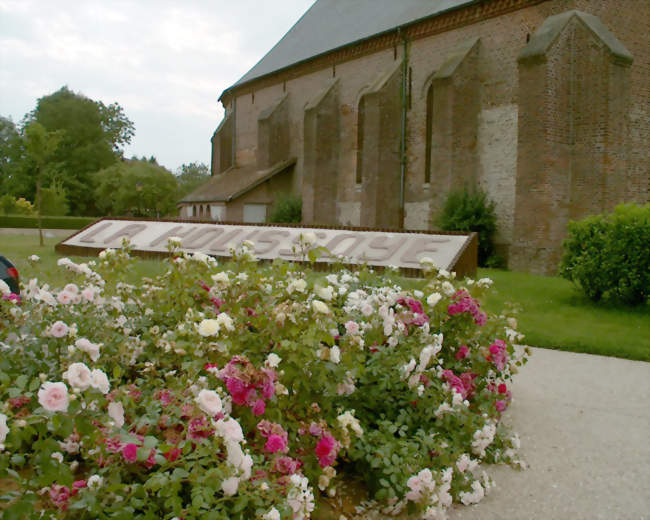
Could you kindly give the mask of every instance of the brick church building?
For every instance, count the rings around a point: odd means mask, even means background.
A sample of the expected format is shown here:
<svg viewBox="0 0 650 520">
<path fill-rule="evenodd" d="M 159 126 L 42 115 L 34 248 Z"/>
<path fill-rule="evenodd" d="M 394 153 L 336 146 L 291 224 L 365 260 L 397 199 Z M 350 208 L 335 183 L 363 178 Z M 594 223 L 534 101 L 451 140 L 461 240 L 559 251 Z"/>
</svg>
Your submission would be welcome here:
<svg viewBox="0 0 650 520">
<path fill-rule="evenodd" d="M 511 268 L 543 273 L 553 273 L 561 256 L 567 221 L 610 210 L 621 201 L 647 202 L 650 198 L 650 0 L 317 0 L 296 24 L 252 69 L 220 96 L 226 114 L 212 137 L 212 179 L 179 203 L 182 217 L 245 222 L 263 222 L 279 193 L 292 192 L 302 196 L 304 224 L 416 229 L 429 229 L 451 188 L 479 186 L 495 201 L 499 225 L 497 241 Z"/>
</svg>

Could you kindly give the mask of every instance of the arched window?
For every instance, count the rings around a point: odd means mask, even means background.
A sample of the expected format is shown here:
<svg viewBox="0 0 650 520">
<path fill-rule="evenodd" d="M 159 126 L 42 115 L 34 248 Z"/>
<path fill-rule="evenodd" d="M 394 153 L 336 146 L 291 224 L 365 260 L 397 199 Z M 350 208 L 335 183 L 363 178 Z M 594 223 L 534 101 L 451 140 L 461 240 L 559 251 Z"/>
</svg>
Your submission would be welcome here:
<svg viewBox="0 0 650 520">
<path fill-rule="evenodd" d="M 426 103 L 426 130 L 425 153 L 425 169 L 424 182 L 428 184 L 431 180 L 432 158 L 432 148 L 433 126 L 433 99 L 434 93 L 433 84 L 431 84 L 427 90 Z"/>
<path fill-rule="evenodd" d="M 356 184 L 362 184 L 363 152 L 364 130 L 365 106 L 365 96 L 362 96 L 359 102 L 358 109 L 357 134 L 357 149 L 356 172 Z"/>
</svg>

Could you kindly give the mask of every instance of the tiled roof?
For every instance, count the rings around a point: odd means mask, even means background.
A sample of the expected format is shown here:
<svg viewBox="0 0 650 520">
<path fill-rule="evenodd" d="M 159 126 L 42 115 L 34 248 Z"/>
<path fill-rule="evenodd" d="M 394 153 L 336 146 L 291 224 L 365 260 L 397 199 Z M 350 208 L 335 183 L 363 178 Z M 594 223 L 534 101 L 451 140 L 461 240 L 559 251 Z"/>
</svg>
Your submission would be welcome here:
<svg viewBox="0 0 650 520">
<path fill-rule="evenodd" d="M 250 81 L 344 46 L 372 37 L 467 4 L 473 3 L 478 0 L 317 0 L 312 6 L 271 50 L 231 88 L 241 85 Z"/>
<path fill-rule="evenodd" d="M 264 182 L 294 166 L 296 162 L 296 158 L 293 158 L 277 163 L 268 169 L 262 170 L 257 170 L 255 166 L 239 168 L 232 168 L 221 174 L 215 176 L 178 202 L 180 203 L 201 202 L 229 202 L 243 195 Z"/>
</svg>

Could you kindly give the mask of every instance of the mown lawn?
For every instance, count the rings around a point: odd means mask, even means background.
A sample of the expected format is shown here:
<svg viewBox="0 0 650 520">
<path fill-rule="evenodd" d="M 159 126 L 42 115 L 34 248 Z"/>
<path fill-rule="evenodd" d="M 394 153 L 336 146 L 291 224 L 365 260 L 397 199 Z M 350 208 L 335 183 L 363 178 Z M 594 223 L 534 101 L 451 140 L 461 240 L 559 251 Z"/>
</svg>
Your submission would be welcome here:
<svg viewBox="0 0 650 520">
<path fill-rule="evenodd" d="M 519 310 L 518 319 L 520 331 L 526 335 L 525 343 L 534 346 L 639 360 L 650 361 L 650 305 L 639 308 L 627 308 L 609 304 L 595 304 L 586 299 L 570 282 L 557 277 L 545 277 L 515 272 L 490 269 L 479 269 L 479 277 L 490 277 L 495 281 L 494 289 L 484 303 L 486 310 L 496 313 L 509 306 L 513 306 Z M 0 253 L 8 257 L 16 264 L 24 281 L 34 277 L 48 282 L 54 286 L 59 285 L 64 279 L 56 263 L 59 256 L 54 250 L 54 246 L 61 238 L 46 238 L 44 247 L 38 246 L 38 236 L 0 235 Z M 164 270 L 162 264 L 156 260 L 143 260 L 132 274 L 134 282 L 143 276 L 156 276 Z M 33 267 L 26 259 L 30 254 L 37 254 L 42 260 Z M 89 260 L 79 257 L 72 257 L 77 262 Z"/>
<path fill-rule="evenodd" d="M 518 317 L 520 331 L 526 335 L 525 343 L 534 346 L 632 359 L 650 361 L 650 304 L 635 309 L 606 303 L 592 303 L 570 282 L 558 277 L 537 276 L 523 273 L 490 269 L 479 269 L 479 277 L 487 276 L 494 280 L 494 289 L 484 304 L 488 311 L 495 312 L 514 302 L 520 310 Z"/>
</svg>

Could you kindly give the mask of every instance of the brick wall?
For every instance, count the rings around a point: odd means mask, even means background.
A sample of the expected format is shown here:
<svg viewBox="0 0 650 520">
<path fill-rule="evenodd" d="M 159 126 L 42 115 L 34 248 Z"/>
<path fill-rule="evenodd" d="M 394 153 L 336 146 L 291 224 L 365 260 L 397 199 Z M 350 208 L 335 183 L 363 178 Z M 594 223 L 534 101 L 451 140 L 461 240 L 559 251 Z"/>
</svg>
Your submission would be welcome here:
<svg viewBox="0 0 650 520">
<path fill-rule="evenodd" d="M 471 180 L 485 188 L 497 204 L 499 240 L 506 249 L 513 244 L 515 229 L 520 231 L 512 266 L 549 273 L 557 262 L 567 219 L 608 208 L 622 200 L 649 201 L 650 73 L 650 3 L 646 0 L 490 0 L 455 14 L 424 22 L 408 30 L 408 103 L 406 138 L 406 225 L 410 228 L 426 228 L 449 188 L 461 180 Z M 336 179 L 336 218 L 340 224 L 360 224 L 364 191 L 356 182 L 358 104 L 362 94 L 406 55 L 397 35 L 389 35 L 254 82 L 235 90 L 236 161 L 243 166 L 255 163 L 259 114 L 287 92 L 287 107 L 290 132 L 289 155 L 298 157 L 293 191 L 303 190 L 305 135 L 305 106 L 334 78 L 338 79 L 338 139 L 329 155 L 338 168 Z M 611 62 L 604 60 L 597 41 L 586 31 L 560 35 L 575 41 L 557 49 L 580 49 L 581 61 L 563 51 L 549 56 L 548 71 L 520 77 L 517 58 L 548 17 L 576 8 L 596 16 L 635 57 L 623 82 Z M 465 87 L 447 121 L 437 120 L 438 132 L 456 135 L 445 150 L 432 148 L 432 154 L 448 153 L 455 145 L 459 151 L 452 159 L 460 170 L 447 172 L 446 181 L 435 161 L 430 184 L 425 184 L 426 93 L 436 74 L 464 42 L 479 38 L 480 48 L 456 83 L 456 95 Z M 392 212 L 397 193 L 391 189 L 375 204 Z M 572 70 L 573 85 L 557 80 L 568 68 Z M 580 114 L 568 129 L 567 110 Z M 231 94 L 223 100 L 229 111 L 234 111 Z M 567 183 L 560 179 L 569 171 L 576 172 Z M 515 204 L 528 208 L 516 218 Z M 592 168 L 594 154 L 605 158 Z M 521 103 L 527 99 L 530 110 L 521 112 Z M 566 140 L 569 131 L 574 131 L 576 142 Z M 537 187 L 527 181 L 539 178 Z M 451 105 L 437 107 L 440 113 Z M 594 185 L 598 193 L 587 191 Z M 332 193 L 331 186 L 321 193 Z"/>
</svg>

